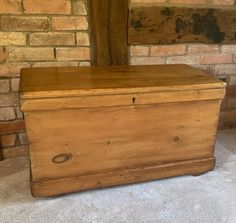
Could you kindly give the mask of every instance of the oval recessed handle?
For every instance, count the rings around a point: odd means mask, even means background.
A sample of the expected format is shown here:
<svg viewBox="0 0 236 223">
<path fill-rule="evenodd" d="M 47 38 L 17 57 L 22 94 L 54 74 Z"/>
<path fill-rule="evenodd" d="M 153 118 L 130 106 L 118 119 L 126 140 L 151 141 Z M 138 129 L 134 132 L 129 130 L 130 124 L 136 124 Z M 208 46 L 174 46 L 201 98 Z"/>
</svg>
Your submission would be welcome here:
<svg viewBox="0 0 236 223">
<path fill-rule="evenodd" d="M 58 164 L 63 163 L 67 161 L 72 158 L 72 154 L 60 154 L 52 158 L 52 162 L 57 163 Z"/>
</svg>

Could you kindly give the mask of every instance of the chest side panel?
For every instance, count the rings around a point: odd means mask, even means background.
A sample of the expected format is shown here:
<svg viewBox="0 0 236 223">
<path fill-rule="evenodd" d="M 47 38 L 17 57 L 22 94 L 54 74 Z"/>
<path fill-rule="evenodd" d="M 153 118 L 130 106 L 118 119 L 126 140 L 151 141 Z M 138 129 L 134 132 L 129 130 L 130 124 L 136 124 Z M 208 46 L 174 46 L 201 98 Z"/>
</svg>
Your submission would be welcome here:
<svg viewBox="0 0 236 223">
<path fill-rule="evenodd" d="M 30 155 L 32 175 L 33 179 L 58 178 L 67 176 L 91 174 L 121 169 L 128 169 L 147 165 L 208 157 L 213 156 L 213 150 L 219 110 L 219 100 L 175 103 L 151 105 L 129 106 L 86 109 L 82 109 L 34 112 L 25 113 L 26 124 L 30 145 Z M 70 159 L 63 163 L 56 163 L 51 160 L 59 154 L 70 154 Z"/>
</svg>

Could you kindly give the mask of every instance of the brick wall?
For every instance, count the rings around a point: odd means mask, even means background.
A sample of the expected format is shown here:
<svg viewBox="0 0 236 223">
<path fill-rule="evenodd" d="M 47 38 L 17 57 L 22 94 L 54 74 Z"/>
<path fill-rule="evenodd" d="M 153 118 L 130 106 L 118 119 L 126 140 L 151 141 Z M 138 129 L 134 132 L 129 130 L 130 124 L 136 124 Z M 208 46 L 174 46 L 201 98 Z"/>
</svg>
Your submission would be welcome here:
<svg viewBox="0 0 236 223">
<path fill-rule="evenodd" d="M 210 74 L 225 80 L 228 84 L 226 99 L 223 101 L 219 128 L 223 128 L 236 127 L 236 45 L 192 44 L 175 44 L 171 45 L 139 45 L 130 47 L 130 62 L 132 65 L 153 64 L 171 64 L 182 63 L 191 65 L 204 70 Z M 163 6 L 163 5 L 168 6 L 178 5 L 185 6 L 203 6 L 212 7 L 231 6 L 235 4 L 235 0 L 131 0 L 130 8 L 139 5 L 149 5 L 153 4 Z"/>
<path fill-rule="evenodd" d="M 18 92 L 19 84 L 19 71 L 23 67 L 60 66 L 86 66 L 90 65 L 90 54 L 88 30 L 88 24 L 86 0 L 0 0 L 0 133 L 1 145 L 5 158 L 25 154 L 27 142 L 22 114 L 19 108 Z"/>
</svg>

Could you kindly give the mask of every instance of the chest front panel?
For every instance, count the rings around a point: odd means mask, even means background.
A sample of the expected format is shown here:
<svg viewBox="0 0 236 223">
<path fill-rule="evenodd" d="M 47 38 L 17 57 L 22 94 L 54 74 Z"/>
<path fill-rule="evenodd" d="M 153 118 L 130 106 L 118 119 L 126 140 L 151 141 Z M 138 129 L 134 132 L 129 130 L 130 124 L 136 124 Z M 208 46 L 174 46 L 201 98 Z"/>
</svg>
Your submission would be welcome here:
<svg viewBox="0 0 236 223">
<path fill-rule="evenodd" d="M 32 174 L 34 178 L 38 179 L 71 176 L 77 174 L 81 175 L 86 174 L 117 169 L 133 168 L 137 166 L 148 165 L 195 158 L 208 157 L 213 155 L 214 138 L 218 116 L 219 104 L 218 100 L 205 101 L 174 103 L 134 106 L 109 107 L 105 108 L 81 109 L 50 111 L 36 112 L 26 113 L 27 130 L 30 141 L 30 152 L 32 168 Z M 53 158 L 61 154 L 70 154 L 71 158 L 64 163 L 54 163 Z"/>
</svg>

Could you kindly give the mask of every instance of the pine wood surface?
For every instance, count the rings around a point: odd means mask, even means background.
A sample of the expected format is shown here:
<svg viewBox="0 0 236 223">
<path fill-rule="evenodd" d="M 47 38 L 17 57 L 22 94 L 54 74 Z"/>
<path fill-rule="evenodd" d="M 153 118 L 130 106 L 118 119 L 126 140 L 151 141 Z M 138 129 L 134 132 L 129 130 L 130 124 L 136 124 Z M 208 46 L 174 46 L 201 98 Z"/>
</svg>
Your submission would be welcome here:
<svg viewBox="0 0 236 223">
<path fill-rule="evenodd" d="M 163 92 L 145 93 L 140 94 L 140 93 L 113 95 L 103 95 L 71 97 L 33 99 L 21 100 L 21 111 L 31 111 L 38 110 L 36 111 L 51 110 L 71 109 L 80 108 L 99 108 L 104 107 L 127 106 L 154 104 L 157 104 L 175 102 L 195 101 L 204 100 L 217 99 L 221 99 L 225 93 L 225 89 L 211 89 L 207 90 L 181 91 Z"/>
<path fill-rule="evenodd" d="M 78 176 L 73 176 L 47 180 L 41 181 L 31 181 L 32 195 L 35 197 L 41 197 L 58 195 L 63 194 L 70 192 L 77 192 L 78 190 L 82 191 L 90 189 L 107 187 L 120 185 L 129 184 L 136 182 L 142 182 L 159 179 L 170 177 L 185 175 L 199 175 L 205 172 L 209 171 L 213 169 L 215 165 L 215 158 L 204 158 L 206 159 L 201 159 L 178 162 L 173 162 L 168 164 L 164 164 L 149 166 L 141 166 L 137 168 L 124 170 L 119 170 L 111 172 L 90 175 Z"/>
<path fill-rule="evenodd" d="M 166 66 L 134 66 L 79 68 L 43 68 L 23 69 L 21 76 L 21 107 L 25 114 L 26 129 L 29 141 L 29 151 L 31 167 L 31 187 L 33 196 L 49 196 L 95 188 L 152 180 L 166 177 L 189 174 L 196 175 L 213 169 L 215 161 L 214 156 L 214 145 L 221 101 L 225 93 L 225 84 L 220 81 L 186 65 Z"/>
<path fill-rule="evenodd" d="M 187 65 L 155 65 L 151 66 L 116 66 L 94 67 L 71 67 L 49 68 L 26 68 L 22 69 L 21 76 L 20 93 L 22 99 L 27 98 L 63 97 L 70 96 L 104 94 L 119 94 L 143 92 L 185 90 L 212 89 L 225 88 L 225 84 L 223 82 Z"/>
<path fill-rule="evenodd" d="M 218 119 L 219 101 L 212 100 L 208 101 L 163 104 L 161 105 L 149 105 L 133 107 L 127 106 L 123 107 L 51 111 L 27 113 L 25 118 L 30 125 L 27 129 L 27 133 L 30 140 L 30 154 L 32 166 L 32 177 L 36 179 L 41 179 L 67 176 L 74 175 L 84 175 L 104 171 L 111 171 L 122 168 L 131 168 L 135 166 L 156 163 L 165 163 L 175 161 L 188 160 L 192 158 L 200 158 L 213 156 L 213 150 L 214 138 Z M 52 159 L 59 154 L 65 154 L 71 155 L 70 160 L 64 164 L 59 165 L 52 162 Z"/>
</svg>

